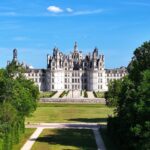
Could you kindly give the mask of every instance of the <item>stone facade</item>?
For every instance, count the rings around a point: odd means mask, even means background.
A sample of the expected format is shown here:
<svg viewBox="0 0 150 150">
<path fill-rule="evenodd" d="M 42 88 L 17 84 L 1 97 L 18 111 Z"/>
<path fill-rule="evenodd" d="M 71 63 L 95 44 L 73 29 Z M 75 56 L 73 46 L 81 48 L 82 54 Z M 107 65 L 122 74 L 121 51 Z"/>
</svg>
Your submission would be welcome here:
<svg viewBox="0 0 150 150">
<path fill-rule="evenodd" d="M 96 48 L 93 50 L 92 55 L 90 54 L 83 56 L 82 52 L 78 50 L 78 48 L 77 43 L 75 43 L 73 51 L 70 55 L 66 55 L 62 53 L 59 49 L 55 47 L 53 50 L 53 55 L 47 55 L 47 69 L 32 69 L 26 66 L 27 70 L 25 76 L 29 79 L 33 80 L 38 86 L 40 91 L 54 91 L 73 90 L 77 90 L 98 91 L 107 91 L 108 89 L 108 83 L 112 80 L 119 79 L 123 77 L 127 74 L 127 71 L 125 67 L 123 67 L 116 69 L 105 69 L 105 62 L 104 55 L 99 55 L 98 53 L 98 49 Z M 15 59 L 17 59 L 16 53 L 17 53 L 15 49 L 14 54 Z"/>
</svg>

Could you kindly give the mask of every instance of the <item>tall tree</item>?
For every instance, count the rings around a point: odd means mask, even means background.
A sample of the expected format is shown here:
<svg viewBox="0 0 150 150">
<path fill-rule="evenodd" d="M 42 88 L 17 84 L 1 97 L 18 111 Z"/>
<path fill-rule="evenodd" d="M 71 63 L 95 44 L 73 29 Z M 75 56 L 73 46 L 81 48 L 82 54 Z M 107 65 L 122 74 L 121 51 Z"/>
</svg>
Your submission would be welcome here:
<svg viewBox="0 0 150 150">
<path fill-rule="evenodd" d="M 121 89 L 119 93 L 118 94 L 118 98 L 116 112 L 115 116 L 108 119 L 108 129 L 110 133 L 114 138 L 120 144 L 122 149 L 127 150 L 125 149 L 140 150 L 148 150 L 150 146 L 150 122 L 149 118 L 150 110 L 150 42 L 145 42 L 141 47 L 137 48 L 134 52 L 134 56 L 131 62 L 128 66 L 128 68 L 129 76 L 125 78 L 124 79 L 121 84 Z"/>
</svg>

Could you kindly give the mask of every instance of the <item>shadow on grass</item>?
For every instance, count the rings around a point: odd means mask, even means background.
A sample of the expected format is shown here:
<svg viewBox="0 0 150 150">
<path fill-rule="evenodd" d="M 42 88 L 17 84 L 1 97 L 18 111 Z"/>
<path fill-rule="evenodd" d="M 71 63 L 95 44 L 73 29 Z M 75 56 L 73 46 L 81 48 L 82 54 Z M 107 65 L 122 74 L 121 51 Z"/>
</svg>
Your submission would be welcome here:
<svg viewBox="0 0 150 150">
<path fill-rule="evenodd" d="M 40 137 L 35 141 L 45 144 L 44 143 L 49 145 L 49 148 L 52 145 L 61 145 L 62 147 L 65 146 L 73 146 L 78 149 L 91 150 L 95 150 L 97 149 L 94 136 L 92 130 L 88 130 L 86 129 L 82 130 L 76 129 L 58 129 L 52 130 L 46 129 L 48 130 L 44 130 L 44 131 Z"/>
<path fill-rule="evenodd" d="M 102 125 L 99 131 L 100 132 L 106 148 L 108 150 L 120 150 L 119 146 L 117 144 L 114 140 L 115 139 L 111 139 L 113 138 L 109 135 L 107 128 L 107 125 Z"/>
<path fill-rule="evenodd" d="M 69 121 L 81 122 L 92 123 L 106 123 L 107 122 L 107 118 L 76 118 L 72 119 L 69 119 Z"/>
</svg>

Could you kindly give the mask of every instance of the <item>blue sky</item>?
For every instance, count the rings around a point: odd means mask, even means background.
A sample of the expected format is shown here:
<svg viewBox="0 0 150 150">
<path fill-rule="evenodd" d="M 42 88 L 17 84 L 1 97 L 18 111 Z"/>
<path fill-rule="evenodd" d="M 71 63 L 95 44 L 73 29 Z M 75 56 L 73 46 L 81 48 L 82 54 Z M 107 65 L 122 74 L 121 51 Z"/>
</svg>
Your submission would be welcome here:
<svg viewBox="0 0 150 150">
<path fill-rule="evenodd" d="M 24 62 L 37 68 L 46 68 L 46 55 L 52 53 L 52 50 L 55 45 L 63 52 L 68 54 L 72 51 L 75 40 L 78 42 L 78 48 L 85 54 L 93 51 L 95 46 L 99 48 L 99 53 L 103 53 L 105 56 L 105 64 L 106 68 L 113 68 L 123 66 L 127 66 L 131 58 L 136 47 L 138 47 L 145 41 L 150 40 L 150 0 L 104 0 L 1 0 L 0 3 L 0 67 L 5 67 L 7 60 L 12 60 L 12 51 L 14 48 L 18 48 L 19 61 Z"/>
</svg>

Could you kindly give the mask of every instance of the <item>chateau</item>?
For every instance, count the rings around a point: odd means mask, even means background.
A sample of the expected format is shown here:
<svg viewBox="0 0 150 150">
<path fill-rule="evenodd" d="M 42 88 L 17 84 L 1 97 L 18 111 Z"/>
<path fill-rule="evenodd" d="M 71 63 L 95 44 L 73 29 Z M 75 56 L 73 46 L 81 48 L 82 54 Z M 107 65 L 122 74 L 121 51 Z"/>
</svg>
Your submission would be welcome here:
<svg viewBox="0 0 150 150">
<path fill-rule="evenodd" d="M 47 56 L 47 69 L 34 69 L 27 66 L 26 67 L 26 71 L 25 76 L 29 79 L 33 80 L 38 86 L 40 91 L 54 91 L 73 90 L 77 90 L 98 91 L 107 91 L 108 89 L 108 83 L 112 80 L 116 80 L 121 78 L 127 75 L 127 71 L 125 67 L 123 67 L 115 69 L 105 69 L 105 62 L 104 55 L 99 55 L 98 53 L 98 49 L 96 48 L 93 50 L 92 55 L 90 54 L 84 56 L 81 51 L 78 50 L 78 47 L 76 41 L 74 47 L 74 48 L 72 53 L 68 55 L 63 54 L 59 49 L 55 47 L 53 50 L 53 52 L 52 56 L 48 55 Z M 13 52 L 13 60 L 17 61 L 17 51 L 16 48 Z"/>
</svg>

